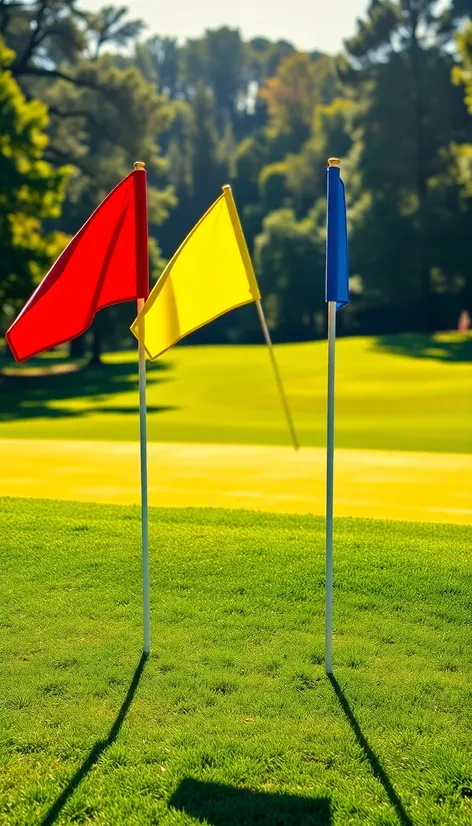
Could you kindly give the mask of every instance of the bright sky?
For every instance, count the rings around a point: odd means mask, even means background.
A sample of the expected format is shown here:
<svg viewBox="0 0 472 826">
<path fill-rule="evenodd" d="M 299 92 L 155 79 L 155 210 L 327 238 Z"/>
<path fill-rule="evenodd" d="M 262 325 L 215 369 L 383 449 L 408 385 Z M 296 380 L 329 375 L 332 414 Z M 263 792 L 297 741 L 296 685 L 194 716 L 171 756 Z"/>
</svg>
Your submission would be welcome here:
<svg viewBox="0 0 472 826">
<path fill-rule="evenodd" d="M 260 34 L 272 40 L 286 39 L 302 50 L 320 50 L 332 54 L 340 49 L 342 40 L 355 32 L 355 20 L 364 13 L 368 5 L 368 0 L 230 0 L 165 0 L 120 0 L 116 5 L 128 5 L 132 18 L 141 18 L 148 24 L 147 35 L 156 34 L 175 36 L 180 40 L 201 35 L 206 28 L 215 28 L 225 24 L 240 29 L 245 40 Z M 81 7 L 88 10 L 95 10 L 105 5 L 113 5 L 109 0 L 82 0 Z"/>
</svg>

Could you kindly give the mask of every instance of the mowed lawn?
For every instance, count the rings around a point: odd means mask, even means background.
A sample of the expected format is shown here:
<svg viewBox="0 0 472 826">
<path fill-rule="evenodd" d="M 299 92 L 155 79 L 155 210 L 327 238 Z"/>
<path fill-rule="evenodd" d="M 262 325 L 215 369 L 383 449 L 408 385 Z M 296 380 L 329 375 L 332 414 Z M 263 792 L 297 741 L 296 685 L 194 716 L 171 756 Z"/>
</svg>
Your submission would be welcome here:
<svg viewBox="0 0 472 826">
<path fill-rule="evenodd" d="M 139 665 L 141 637 L 140 521 L 138 508 L 0 499 L 2 531 L 2 597 L 0 611 L 1 706 L 0 733 L 0 823 L 4 826 L 46 826 L 51 823 L 120 826 L 159 824 L 342 826 L 467 826 L 472 818 L 470 579 L 470 528 L 344 519 L 336 523 L 334 681 L 326 679 L 323 666 L 324 530 L 322 518 L 204 510 L 151 510 L 152 654 L 148 661 Z"/>
<path fill-rule="evenodd" d="M 337 345 L 336 420 L 336 446 L 349 448 L 468 453 L 472 452 L 472 336 L 453 333 L 433 336 L 410 335 L 375 338 L 341 338 Z M 155 364 L 148 364 L 148 437 L 152 441 L 265 444 L 290 444 L 289 437 L 265 346 L 176 347 Z M 4 374 L 0 379 L 0 438 L 31 438 L 101 440 L 136 440 L 138 436 L 136 354 L 132 351 L 105 356 L 105 366 L 63 374 L 64 359 L 56 356 L 34 360 L 18 370 L 4 365 Z M 326 373 L 326 342 L 277 346 L 277 356 L 302 446 L 322 446 L 325 442 Z M 43 374 L 47 366 L 59 372 Z"/>
</svg>

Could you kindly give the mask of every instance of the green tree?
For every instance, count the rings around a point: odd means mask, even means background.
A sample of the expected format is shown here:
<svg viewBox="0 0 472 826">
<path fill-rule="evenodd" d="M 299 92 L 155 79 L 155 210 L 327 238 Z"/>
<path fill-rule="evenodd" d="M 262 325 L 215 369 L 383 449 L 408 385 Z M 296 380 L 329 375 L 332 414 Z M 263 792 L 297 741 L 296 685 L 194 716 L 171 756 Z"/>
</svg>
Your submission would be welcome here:
<svg viewBox="0 0 472 826">
<path fill-rule="evenodd" d="M 95 14 L 82 12 L 77 5 L 66 0 L 36 0 L 32 3 L 16 0 L 12 3 L 5 2 L 0 5 L 0 22 L 7 44 L 13 44 L 17 54 L 11 68 L 13 75 L 28 95 L 32 94 L 46 103 L 50 113 L 48 160 L 59 165 L 66 161 L 73 164 L 77 171 L 69 183 L 67 207 L 63 219 L 73 224 L 86 218 L 91 210 L 121 176 L 127 173 L 136 159 L 144 158 L 154 181 L 162 177 L 165 167 L 156 138 L 166 129 L 170 115 L 166 100 L 145 82 L 137 70 L 131 67 L 119 69 L 111 55 L 100 55 L 105 46 L 122 47 L 130 44 L 141 32 L 142 22 L 134 20 L 126 21 L 126 8 L 106 7 Z M 150 189 L 151 222 L 156 223 L 164 217 L 173 200 L 170 192 Z"/>
<path fill-rule="evenodd" d="M 288 156 L 285 161 L 286 175 L 286 187 L 290 195 L 291 202 L 298 216 L 303 216 L 310 210 L 317 199 L 325 197 L 326 187 L 326 165 L 328 156 L 335 156 L 345 159 L 349 154 L 353 144 L 352 123 L 356 108 L 353 101 L 338 97 L 329 104 L 319 106 L 315 109 L 311 129 L 311 135 L 298 154 Z"/>
<path fill-rule="evenodd" d="M 472 129 L 469 139 L 466 143 L 452 145 L 449 152 L 451 163 L 446 173 L 436 181 L 435 195 L 438 191 L 450 206 L 448 213 L 448 221 L 442 225 L 443 233 L 446 226 L 450 233 L 447 245 L 439 244 L 442 253 L 448 251 L 447 261 L 442 262 L 441 272 L 447 274 L 449 284 L 452 277 L 457 301 L 454 308 L 455 312 L 467 309 L 472 313 L 472 276 L 470 272 L 470 228 L 472 221 Z M 472 115 L 472 25 L 470 22 L 457 37 L 459 63 L 454 67 L 452 77 L 454 84 L 464 88 L 465 101 L 469 114 Z M 463 12 L 465 7 L 468 12 L 472 12 L 472 2 L 463 1 L 454 4 L 456 13 Z"/>
<path fill-rule="evenodd" d="M 371 0 L 366 19 L 358 21 L 357 35 L 346 42 L 347 62 L 339 66 L 347 88 L 358 102 L 353 128 L 356 138 L 352 156 L 359 172 L 350 193 L 359 204 L 354 220 L 352 263 L 362 276 L 367 296 L 386 296 L 394 290 L 406 313 L 412 302 L 416 302 L 415 317 L 402 321 L 430 331 L 440 323 L 442 299 L 438 299 L 435 248 L 430 242 L 431 229 L 435 222 L 430 192 L 433 180 L 445 170 L 447 159 L 443 151 L 451 141 L 458 140 L 469 128 L 461 96 L 451 87 L 450 76 L 453 60 L 451 48 L 460 13 L 450 4 L 446 11 L 433 0 Z"/>
<path fill-rule="evenodd" d="M 219 131 L 223 129 L 227 120 L 235 121 L 238 116 L 240 100 L 247 93 L 248 79 L 246 68 L 246 57 L 244 45 L 238 30 L 225 26 L 215 30 L 207 30 L 203 38 L 188 41 L 182 51 L 182 70 L 188 96 L 193 95 L 197 84 L 202 83 L 213 93 L 215 104 L 216 125 Z"/>
<path fill-rule="evenodd" d="M 39 101 L 26 99 L 10 70 L 15 54 L 6 47 L 0 37 L 0 255 L 2 262 L 2 277 L 0 281 L 0 312 L 3 323 L 7 325 L 36 285 L 55 257 L 62 251 L 67 239 L 61 233 L 45 231 L 45 221 L 59 218 L 64 197 L 64 190 L 69 170 L 64 167 L 55 169 L 43 159 L 48 142 L 46 131 L 48 120 L 46 107 Z"/>
<path fill-rule="evenodd" d="M 272 132 L 282 137 L 285 152 L 298 151 L 308 138 L 315 108 L 319 105 L 331 102 L 336 93 L 336 79 L 332 60 L 328 57 L 323 56 L 315 58 L 305 53 L 295 52 L 283 60 L 279 65 L 275 76 L 267 80 L 260 93 L 268 108 L 269 122 Z"/>
<path fill-rule="evenodd" d="M 161 37 L 156 35 L 142 43 L 138 41 L 135 46 L 135 52 L 133 62 L 147 81 L 156 85 L 162 93 L 166 94 L 172 100 L 182 95 L 183 89 L 181 66 L 181 50 L 175 38 Z"/>
<path fill-rule="evenodd" d="M 39 98 L 47 104 L 50 117 L 48 129 L 49 140 L 45 156 L 56 167 L 68 162 L 75 167 L 67 185 L 67 197 L 58 227 L 69 233 L 75 232 L 118 180 L 130 171 L 135 160 L 145 159 L 149 174 L 149 217 L 153 234 L 175 201 L 171 190 L 164 183 L 166 163 L 160 152 L 158 137 L 167 127 L 170 117 L 169 102 L 132 66 L 118 67 L 116 55 L 101 54 L 106 46 L 121 47 L 131 44 L 142 28 L 140 21 L 126 21 L 126 9 L 107 7 L 96 14 L 87 14 L 68 0 L 35 0 L 32 4 L 16 0 L 0 4 L 0 23 L 8 43 L 14 43 L 18 54 L 10 69 L 28 96 Z M 112 309 L 103 312 L 120 325 L 120 311 Z M 94 335 L 107 326 L 98 320 L 93 328 Z M 80 352 L 81 340 L 70 345 L 73 352 Z M 95 339 L 95 354 L 98 346 Z"/>
<path fill-rule="evenodd" d="M 196 86 L 191 102 L 178 101 L 173 106 L 173 120 L 169 129 L 170 139 L 168 144 L 169 180 L 175 188 L 178 203 L 167 221 L 163 238 L 163 250 L 166 257 L 170 257 L 190 230 L 221 192 L 222 185 L 227 182 L 228 172 L 228 164 L 223 153 L 223 143 L 218 134 L 214 98 L 212 92 L 200 81 Z"/>
<path fill-rule="evenodd" d="M 259 176 L 259 195 L 262 206 L 266 213 L 280 209 L 286 205 L 287 197 L 287 166 L 285 162 L 281 161 L 264 166 Z"/>
<path fill-rule="evenodd" d="M 261 37 L 257 37 L 250 40 L 246 47 L 250 75 L 252 81 L 256 83 L 258 89 L 262 88 L 265 81 L 275 75 L 281 62 L 295 52 L 293 45 L 283 40 L 274 43 L 266 38 Z"/>
<path fill-rule="evenodd" d="M 145 78 L 156 85 L 173 100 L 192 101 L 197 83 L 202 83 L 212 93 L 215 104 L 216 125 L 220 136 L 230 123 L 237 139 L 243 139 L 254 129 L 266 124 L 266 106 L 258 94 L 267 78 L 272 76 L 283 59 L 294 52 L 294 46 L 284 41 L 272 42 L 265 38 L 255 38 L 247 43 L 243 41 L 238 30 L 224 26 L 214 30 L 207 30 L 201 38 L 191 39 L 180 46 L 174 38 L 154 36 L 142 43 L 137 41 L 131 62 L 139 68 Z M 129 65 L 130 59 L 120 55 L 119 66 Z"/>
<path fill-rule="evenodd" d="M 105 6 L 96 13 L 88 13 L 85 18 L 88 24 L 87 33 L 93 58 L 97 59 L 104 46 L 111 44 L 116 47 L 125 47 L 139 36 L 144 26 L 142 20 L 127 20 L 128 9 L 124 7 Z"/>
<path fill-rule="evenodd" d="M 48 151 L 50 160 L 58 163 L 68 159 L 77 169 L 69 184 L 67 209 L 64 218 L 69 221 L 68 230 L 87 218 L 90 212 L 116 183 L 131 170 L 135 160 L 145 159 L 151 184 L 148 195 L 150 223 L 157 226 L 166 215 L 173 202 L 172 192 L 166 188 L 157 188 L 155 184 L 165 173 L 167 165 L 161 154 L 156 138 L 167 128 L 171 114 L 166 100 L 155 92 L 151 85 L 147 84 L 137 70 L 131 67 L 123 70 L 116 67 L 110 54 L 93 61 L 83 61 L 74 70 L 77 85 L 62 81 L 42 87 L 42 96 L 54 116 L 50 128 L 51 139 Z"/>
<path fill-rule="evenodd" d="M 257 37 L 246 43 L 246 58 L 249 81 L 248 86 L 247 105 L 245 117 L 240 118 L 241 130 L 240 137 L 246 136 L 250 131 L 267 126 L 267 107 L 263 97 L 259 94 L 268 79 L 275 75 L 282 60 L 293 54 L 295 50 L 292 44 L 282 40 L 274 43 L 264 37 Z"/>
<path fill-rule="evenodd" d="M 203 84 L 199 82 L 196 86 L 194 98 L 191 105 L 192 113 L 190 140 L 190 160 L 192 193 L 198 211 L 201 203 L 209 205 L 220 193 L 221 186 L 225 181 L 225 166 L 219 158 L 219 138 L 216 123 L 216 108 L 212 94 L 206 90 Z"/>
<path fill-rule="evenodd" d="M 256 238 L 254 257 L 258 277 L 268 310 L 270 324 L 274 330 L 277 338 L 284 340 L 302 340 L 314 338 L 317 332 L 317 314 L 324 313 L 324 245 L 322 239 L 317 234 L 313 221 L 310 217 L 298 222 L 292 210 L 282 209 L 269 214 L 264 221 L 262 233 Z"/>
<path fill-rule="evenodd" d="M 55 117 L 50 126 L 51 141 L 48 150 L 48 156 L 55 164 L 70 159 L 76 169 L 69 182 L 67 201 L 64 208 L 61 226 L 71 233 L 75 232 L 115 184 L 131 170 L 134 159 L 145 159 L 148 172 L 148 212 L 151 233 L 156 237 L 158 225 L 163 221 L 175 200 L 171 188 L 159 186 L 167 167 L 165 159 L 161 154 L 156 138 L 167 126 L 170 116 L 168 104 L 141 76 L 135 68 L 118 69 L 110 55 L 104 55 L 93 61 L 83 61 L 73 70 L 79 84 L 72 84 L 61 80 L 43 89 L 43 95 Z M 129 335 L 130 310 L 126 307 L 111 307 L 101 312 L 92 325 L 92 360 L 98 363 L 103 346 L 111 344 L 118 337 Z M 84 347 L 83 338 L 71 343 L 71 355 L 81 355 Z"/>
</svg>

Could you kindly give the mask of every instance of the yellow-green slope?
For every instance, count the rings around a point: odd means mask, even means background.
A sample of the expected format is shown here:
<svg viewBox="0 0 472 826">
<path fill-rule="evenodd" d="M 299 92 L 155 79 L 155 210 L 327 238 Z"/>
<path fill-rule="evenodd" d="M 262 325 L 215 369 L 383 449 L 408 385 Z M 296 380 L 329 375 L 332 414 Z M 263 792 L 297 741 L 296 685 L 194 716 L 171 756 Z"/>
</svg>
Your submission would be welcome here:
<svg viewBox="0 0 472 826">
<path fill-rule="evenodd" d="M 338 447 L 444 452 L 472 452 L 472 339 L 452 333 L 434 337 L 402 336 L 383 341 L 370 338 L 347 338 L 337 341 L 336 440 Z M 176 347 L 148 371 L 148 434 L 151 441 L 275 444 L 289 444 L 288 434 L 266 350 L 263 346 L 211 346 L 207 347 Z M 138 437 L 136 355 L 131 352 L 107 356 L 104 367 L 64 374 L 4 377 L 1 389 L 0 438 L 39 438 L 101 440 L 134 440 Z M 277 355 L 302 445 L 323 446 L 325 438 L 326 342 L 277 346 Z M 36 360 L 35 365 L 51 364 L 55 359 Z"/>
</svg>

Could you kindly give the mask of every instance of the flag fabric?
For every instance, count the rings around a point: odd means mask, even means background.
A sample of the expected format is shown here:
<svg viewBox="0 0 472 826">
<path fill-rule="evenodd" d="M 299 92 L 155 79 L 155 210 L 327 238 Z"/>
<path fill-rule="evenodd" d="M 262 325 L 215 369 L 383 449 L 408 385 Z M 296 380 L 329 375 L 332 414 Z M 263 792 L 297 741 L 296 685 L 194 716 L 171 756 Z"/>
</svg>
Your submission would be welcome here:
<svg viewBox="0 0 472 826">
<path fill-rule="evenodd" d="M 340 168 L 336 165 L 330 165 L 327 170 L 327 230 L 326 253 L 326 302 L 336 301 L 336 309 L 339 309 L 349 303 L 348 248 L 346 208 L 344 184 L 340 176 Z"/>
<path fill-rule="evenodd" d="M 143 345 L 150 359 L 155 359 L 185 336 L 234 308 L 259 300 L 260 294 L 231 190 L 228 186 L 191 231 L 166 267 L 152 291 L 144 307 L 131 327 L 133 333 Z"/>
<path fill-rule="evenodd" d="M 148 253 L 146 187 L 146 173 L 144 168 L 136 168 L 114 188 L 74 237 L 44 278 L 5 335 L 16 361 L 22 361 L 74 338 L 86 331 L 98 310 L 113 304 L 148 297 Z"/>
</svg>

